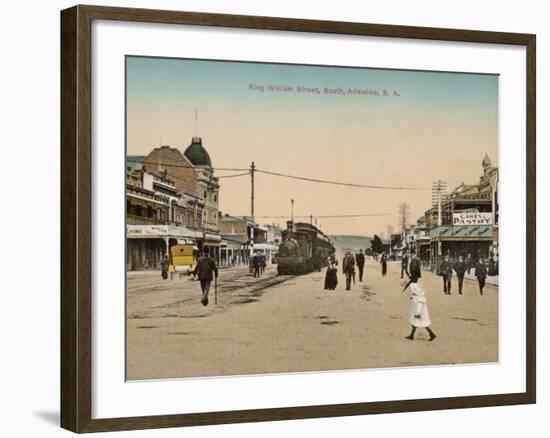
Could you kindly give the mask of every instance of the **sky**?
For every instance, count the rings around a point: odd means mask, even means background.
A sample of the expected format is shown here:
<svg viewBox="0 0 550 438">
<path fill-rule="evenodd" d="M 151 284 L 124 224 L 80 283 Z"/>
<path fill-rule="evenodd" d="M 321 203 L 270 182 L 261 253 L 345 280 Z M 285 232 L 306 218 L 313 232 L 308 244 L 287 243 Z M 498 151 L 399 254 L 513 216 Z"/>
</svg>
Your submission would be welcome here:
<svg viewBox="0 0 550 438">
<path fill-rule="evenodd" d="M 476 184 L 482 172 L 481 162 L 486 153 L 498 166 L 498 76 L 462 73 L 394 70 L 360 68 L 138 57 L 127 57 L 127 151 L 129 155 L 145 155 L 160 145 L 169 145 L 185 151 L 193 136 L 200 136 L 215 168 L 248 169 L 253 160 L 258 169 L 311 178 L 365 185 L 412 188 L 408 190 L 360 188 L 301 181 L 259 173 L 255 173 L 255 212 L 260 223 L 285 223 L 285 219 L 262 216 L 290 216 L 292 198 L 295 216 L 374 215 L 356 218 L 317 218 L 317 224 L 328 234 L 372 235 L 386 233 L 388 224 L 398 231 L 398 205 L 403 202 L 410 203 L 410 221 L 414 222 L 431 206 L 431 181 L 444 180 L 451 189 L 462 183 Z M 219 210 L 232 215 L 250 215 L 250 176 L 220 179 Z M 216 177 L 240 172 L 215 170 Z"/>
</svg>

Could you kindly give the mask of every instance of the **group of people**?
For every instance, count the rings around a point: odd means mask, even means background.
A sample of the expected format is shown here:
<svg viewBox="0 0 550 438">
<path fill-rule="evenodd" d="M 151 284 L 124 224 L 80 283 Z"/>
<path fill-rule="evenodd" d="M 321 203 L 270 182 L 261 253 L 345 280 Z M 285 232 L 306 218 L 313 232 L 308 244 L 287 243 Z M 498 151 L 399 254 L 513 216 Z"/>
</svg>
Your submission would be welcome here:
<svg viewBox="0 0 550 438">
<path fill-rule="evenodd" d="M 211 284 L 218 276 L 218 268 L 214 259 L 209 256 L 209 248 L 205 247 L 202 252 L 202 255 L 198 258 L 196 266 L 194 270 L 190 274 L 199 280 L 202 293 L 201 302 L 203 306 L 207 306 L 209 302 L 208 297 Z M 267 265 L 265 255 L 256 253 L 251 260 L 251 264 L 253 271 L 254 278 L 259 278 L 265 271 Z M 169 260 L 166 254 L 161 260 L 161 276 L 164 280 L 168 278 L 169 268 Z"/>
<path fill-rule="evenodd" d="M 458 283 L 458 288 L 459 294 L 462 294 L 464 277 L 466 273 L 470 273 L 472 266 L 475 268 L 474 274 L 477 279 L 479 288 L 480 295 L 483 295 L 484 288 L 486 284 L 486 279 L 488 275 L 497 275 L 498 271 L 491 270 L 491 265 L 487 264 L 483 256 L 479 256 L 478 262 L 473 265 L 471 256 L 468 254 L 466 259 L 461 255 L 459 255 L 458 260 L 454 261 L 451 260 L 447 253 L 437 269 L 437 274 L 441 276 L 443 280 L 443 292 L 448 295 L 451 295 L 453 271 L 456 272 Z"/>
<path fill-rule="evenodd" d="M 403 291 L 409 289 L 411 293 L 410 298 L 410 316 L 409 321 L 411 325 L 411 331 L 405 338 L 413 341 L 417 328 L 425 328 L 429 336 L 429 341 L 433 341 L 437 336 L 430 327 L 431 323 L 428 308 L 425 291 L 418 281 L 421 277 L 421 261 L 416 255 L 414 251 L 411 251 L 411 259 L 407 256 L 402 260 L 401 269 L 401 279 L 405 273 L 409 280 Z M 362 283 L 363 279 L 365 260 L 365 255 L 361 249 L 355 256 L 347 249 L 342 261 L 342 270 L 346 280 L 346 290 L 350 290 L 352 282 L 355 283 L 356 266 L 359 273 L 359 281 Z M 333 253 L 328 259 L 328 264 L 325 279 L 325 289 L 330 290 L 334 290 L 338 283 L 337 277 L 338 261 Z M 387 256 L 382 252 L 379 263 L 382 265 L 382 276 L 387 275 Z"/>
<path fill-rule="evenodd" d="M 198 259 L 194 270 L 190 272 L 191 275 L 199 280 L 201 287 L 202 294 L 201 299 L 202 306 L 208 306 L 208 296 L 212 281 L 218 277 L 218 268 L 213 258 L 209 257 L 209 248 L 205 247 L 202 252 L 202 256 Z M 163 280 L 167 280 L 169 272 L 171 279 L 173 274 L 173 265 L 170 265 L 168 255 L 164 255 L 161 260 L 161 276 Z"/>
<path fill-rule="evenodd" d="M 342 266 L 343 273 L 346 281 L 346 290 L 350 290 L 352 282 L 355 284 L 356 266 L 359 274 L 359 282 L 363 281 L 364 268 L 365 264 L 365 256 L 362 249 L 354 256 L 348 249 L 343 257 Z M 334 254 L 329 256 L 327 263 L 327 268 L 324 288 L 327 290 L 334 290 L 338 283 L 337 276 L 338 262 Z"/>
<path fill-rule="evenodd" d="M 410 316 L 411 332 L 405 338 L 413 341 L 417 328 L 425 328 L 429 336 L 429 341 L 433 341 L 437 337 L 430 327 L 431 323 L 425 291 L 419 282 L 421 275 L 421 261 L 412 250 L 410 256 L 410 261 L 408 256 L 404 256 L 401 262 L 401 279 L 406 274 L 409 279 L 403 291 L 410 289 Z M 201 301 L 204 307 L 208 305 L 208 296 L 212 281 L 218 277 L 218 269 L 214 260 L 210 257 L 208 248 L 204 248 L 203 252 L 192 274 L 197 276 L 200 282 L 202 294 Z M 459 293 L 461 295 L 465 273 L 471 269 L 470 263 L 461 254 L 456 262 L 451 261 L 449 255 L 445 255 L 444 259 L 439 266 L 437 273 L 443 277 L 445 294 L 451 294 L 451 281 L 453 270 L 457 273 Z M 350 290 L 352 282 L 355 283 L 356 266 L 359 273 L 359 282 L 363 281 L 365 261 L 365 255 L 361 249 L 355 256 L 347 249 L 342 261 L 342 270 L 346 280 L 346 290 Z M 337 287 L 338 281 L 337 277 L 338 261 L 333 253 L 328 258 L 328 264 L 325 278 L 324 289 L 333 290 Z M 491 272 L 481 255 L 475 266 L 475 275 L 478 281 L 480 293 L 482 296 L 486 278 Z M 255 278 L 260 276 L 265 269 L 265 261 L 260 254 L 256 254 L 251 260 Z M 161 273 L 163 280 L 168 277 L 168 257 L 164 256 L 161 261 Z M 387 272 L 387 258 L 383 253 L 380 258 L 383 277 Z"/>
<path fill-rule="evenodd" d="M 174 265 L 170 263 L 169 258 L 167 254 L 165 254 L 161 259 L 160 265 L 161 267 L 161 276 L 163 280 L 166 280 L 170 275 L 170 280 L 173 280 L 173 277 L 176 272 L 175 266 Z"/>
<path fill-rule="evenodd" d="M 265 271 L 267 265 L 266 256 L 262 254 L 255 253 L 251 260 L 251 265 L 253 272 L 253 274 L 254 278 L 259 278 Z"/>
</svg>

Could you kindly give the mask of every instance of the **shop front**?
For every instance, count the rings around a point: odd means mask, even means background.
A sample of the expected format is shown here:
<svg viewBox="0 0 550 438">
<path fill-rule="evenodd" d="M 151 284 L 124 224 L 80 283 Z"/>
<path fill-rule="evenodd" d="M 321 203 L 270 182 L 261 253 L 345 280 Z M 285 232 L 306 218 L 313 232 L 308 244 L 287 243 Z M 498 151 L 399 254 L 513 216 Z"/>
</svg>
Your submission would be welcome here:
<svg viewBox="0 0 550 438">
<path fill-rule="evenodd" d="M 163 256 L 169 253 L 169 248 L 178 244 L 191 244 L 196 245 L 198 240 L 202 235 L 200 232 L 179 226 L 163 225 L 137 225 L 127 224 L 126 229 L 126 262 L 127 270 L 132 271 L 137 270 L 160 269 L 160 263 Z"/>
<path fill-rule="evenodd" d="M 215 233 L 209 232 L 201 232 L 200 236 L 197 240 L 197 245 L 201 253 L 202 253 L 205 248 L 208 248 L 209 254 L 215 261 L 218 265 L 220 262 L 220 252 L 222 240 L 220 235 Z"/>
<path fill-rule="evenodd" d="M 488 259 L 491 254 L 493 246 L 493 229 L 492 225 L 463 225 L 459 226 L 441 226 L 430 230 L 430 240 L 431 266 L 433 270 L 438 266 L 444 256 L 449 255 L 451 259 L 457 260 L 460 254 L 466 258 L 469 254 L 472 260 L 476 260 L 481 256 Z"/>
</svg>

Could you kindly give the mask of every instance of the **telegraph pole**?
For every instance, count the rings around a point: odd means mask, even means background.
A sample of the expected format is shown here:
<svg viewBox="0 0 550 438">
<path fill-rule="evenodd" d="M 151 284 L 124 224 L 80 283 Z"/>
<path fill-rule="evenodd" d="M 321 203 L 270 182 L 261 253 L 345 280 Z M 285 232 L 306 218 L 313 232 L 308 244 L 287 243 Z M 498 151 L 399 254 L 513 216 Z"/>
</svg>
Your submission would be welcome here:
<svg viewBox="0 0 550 438">
<path fill-rule="evenodd" d="M 442 226 L 442 201 L 446 194 L 447 182 L 439 180 L 432 183 L 432 205 L 437 206 L 438 210 L 438 226 Z"/>
<path fill-rule="evenodd" d="M 254 227 L 255 223 L 254 202 L 254 184 L 255 168 L 255 164 L 256 163 L 252 162 L 250 167 L 251 183 L 251 220 L 250 243 L 250 260 L 254 255 Z"/>
<path fill-rule="evenodd" d="M 401 227 L 401 231 L 404 232 L 409 220 L 410 206 L 409 204 L 404 202 L 399 204 L 398 212 L 398 216 L 399 226 Z"/>
<path fill-rule="evenodd" d="M 442 227 L 442 197 L 446 194 L 447 182 L 439 180 L 432 183 L 432 205 L 437 205 L 438 211 L 438 227 Z M 438 256 L 442 256 L 442 245 L 440 240 L 438 240 Z"/>
<path fill-rule="evenodd" d="M 406 234 L 406 229 L 408 225 L 409 221 L 410 205 L 405 202 L 399 204 L 398 211 L 398 223 L 401 228 L 401 232 L 402 246 L 404 243 L 407 253 L 409 250 L 409 243 Z"/>
<path fill-rule="evenodd" d="M 293 230 L 294 228 L 294 213 L 293 215 L 294 209 L 294 199 L 291 199 L 291 219 Z"/>
</svg>

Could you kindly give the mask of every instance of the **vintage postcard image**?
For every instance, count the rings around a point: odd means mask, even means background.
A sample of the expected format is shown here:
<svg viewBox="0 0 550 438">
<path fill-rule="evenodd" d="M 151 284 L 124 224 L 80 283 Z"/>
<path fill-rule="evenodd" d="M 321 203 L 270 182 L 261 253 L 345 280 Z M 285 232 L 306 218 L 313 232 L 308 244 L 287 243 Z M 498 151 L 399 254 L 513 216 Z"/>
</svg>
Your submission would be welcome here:
<svg viewBox="0 0 550 438">
<path fill-rule="evenodd" d="M 126 56 L 126 375 L 128 380 L 157 379 L 484 363 L 498 362 L 499 237 L 498 164 L 498 75 L 482 74 Z"/>
</svg>

